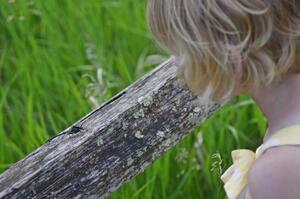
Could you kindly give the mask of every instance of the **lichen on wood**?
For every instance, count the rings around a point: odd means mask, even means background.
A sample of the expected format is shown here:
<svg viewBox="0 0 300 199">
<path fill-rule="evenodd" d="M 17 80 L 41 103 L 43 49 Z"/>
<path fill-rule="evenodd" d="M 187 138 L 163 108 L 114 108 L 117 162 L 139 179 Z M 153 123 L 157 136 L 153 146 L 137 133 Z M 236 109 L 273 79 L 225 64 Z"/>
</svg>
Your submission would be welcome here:
<svg viewBox="0 0 300 199">
<path fill-rule="evenodd" d="M 225 104 L 202 103 L 198 97 L 192 94 L 185 84 L 176 77 L 177 66 L 170 59 L 145 75 L 112 98 L 97 109 L 93 111 L 65 130 L 58 136 L 36 150 L 15 164 L 0 175 L 0 198 L 104 198 L 143 171 L 167 151 L 179 142 Z M 67 132 L 73 126 L 80 126 L 83 130 L 73 134 Z"/>
</svg>

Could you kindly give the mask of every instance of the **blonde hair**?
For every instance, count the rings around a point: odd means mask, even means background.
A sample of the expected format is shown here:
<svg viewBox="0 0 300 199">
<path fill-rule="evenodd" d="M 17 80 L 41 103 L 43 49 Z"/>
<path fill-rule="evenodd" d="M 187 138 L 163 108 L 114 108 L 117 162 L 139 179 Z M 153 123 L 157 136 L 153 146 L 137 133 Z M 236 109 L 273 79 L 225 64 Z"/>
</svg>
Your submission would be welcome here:
<svg viewBox="0 0 300 199">
<path fill-rule="evenodd" d="M 242 70 L 242 75 L 240 83 L 247 91 L 262 85 L 267 85 L 274 81 L 280 81 L 285 74 L 300 72 L 300 65 L 294 65 L 300 61 L 299 41 L 300 31 L 300 0 L 148 0 L 148 22 L 150 30 L 159 44 L 174 55 L 178 62 L 178 69 L 177 76 L 184 79 L 191 90 L 196 94 L 202 94 L 206 93 L 214 101 L 228 100 L 232 95 L 237 82 L 235 64 L 230 58 L 230 51 L 228 45 L 233 46 L 236 51 L 241 56 Z"/>
</svg>

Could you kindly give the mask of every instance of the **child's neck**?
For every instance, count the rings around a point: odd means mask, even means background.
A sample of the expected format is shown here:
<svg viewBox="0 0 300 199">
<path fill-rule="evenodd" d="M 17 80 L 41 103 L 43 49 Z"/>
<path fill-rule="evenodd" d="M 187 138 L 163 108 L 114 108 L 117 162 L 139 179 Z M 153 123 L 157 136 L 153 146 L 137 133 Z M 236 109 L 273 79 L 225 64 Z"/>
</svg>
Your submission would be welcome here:
<svg viewBox="0 0 300 199">
<path fill-rule="evenodd" d="M 250 93 L 250 94 L 265 115 L 267 119 L 268 123 L 268 129 L 265 135 L 263 142 L 264 142 L 278 130 L 292 125 L 300 124 L 300 74 L 290 74 L 285 77 L 280 83 L 272 83 L 271 85 L 262 88 L 258 91 Z"/>
</svg>

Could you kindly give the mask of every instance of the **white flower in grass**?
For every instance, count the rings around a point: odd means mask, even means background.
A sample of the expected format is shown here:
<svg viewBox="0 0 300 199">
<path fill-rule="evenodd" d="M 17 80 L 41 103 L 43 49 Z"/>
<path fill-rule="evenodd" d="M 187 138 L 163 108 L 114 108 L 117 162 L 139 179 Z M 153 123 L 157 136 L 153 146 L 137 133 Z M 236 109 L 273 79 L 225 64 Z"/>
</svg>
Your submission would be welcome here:
<svg viewBox="0 0 300 199">
<path fill-rule="evenodd" d="M 15 16 L 11 15 L 9 17 L 8 15 L 7 21 L 10 22 L 15 18 L 13 17 Z"/>
</svg>

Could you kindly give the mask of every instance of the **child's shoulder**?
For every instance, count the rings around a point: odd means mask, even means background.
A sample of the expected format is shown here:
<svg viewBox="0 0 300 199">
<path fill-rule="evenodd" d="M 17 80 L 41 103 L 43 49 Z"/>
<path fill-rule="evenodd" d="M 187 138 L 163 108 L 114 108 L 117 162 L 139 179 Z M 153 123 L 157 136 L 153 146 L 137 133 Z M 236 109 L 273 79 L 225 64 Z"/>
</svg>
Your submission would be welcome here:
<svg viewBox="0 0 300 199">
<path fill-rule="evenodd" d="M 268 149 L 261 157 L 257 159 L 248 173 L 248 184 L 251 195 L 254 198 L 298 198 L 300 194 L 300 171 L 299 173 L 300 165 L 300 145 L 282 145 L 284 146 L 273 147 Z"/>
</svg>

